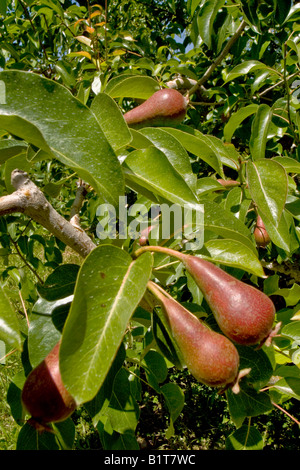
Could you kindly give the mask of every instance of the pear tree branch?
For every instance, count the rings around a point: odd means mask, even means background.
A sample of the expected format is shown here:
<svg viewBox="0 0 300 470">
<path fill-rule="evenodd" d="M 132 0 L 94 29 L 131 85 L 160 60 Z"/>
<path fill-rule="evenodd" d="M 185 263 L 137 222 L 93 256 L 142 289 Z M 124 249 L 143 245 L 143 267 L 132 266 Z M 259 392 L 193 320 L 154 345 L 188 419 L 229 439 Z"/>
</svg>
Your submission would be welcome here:
<svg viewBox="0 0 300 470">
<path fill-rule="evenodd" d="M 87 191 L 88 185 L 80 179 L 77 183 L 77 189 L 74 201 L 71 208 L 70 215 L 70 222 L 73 226 L 79 228 L 77 229 L 81 229 L 80 226 L 80 218 L 79 216 L 80 210 L 83 204 Z"/>
<path fill-rule="evenodd" d="M 56 237 L 83 257 L 86 257 L 96 246 L 87 234 L 80 228 L 79 228 L 59 214 L 48 201 L 42 192 L 29 178 L 26 172 L 17 169 L 12 172 L 11 178 L 12 186 L 16 189 L 13 193 L 0 198 L 0 217 L 6 214 L 19 213 L 23 213 L 40 224 Z M 78 205 L 74 207 L 74 214 L 78 209 Z"/>
<path fill-rule="evenodd" d="M 190 88 L 188 93 L 190 97 L 193 94 L 207 81 L 214 71 L 226 56 L 233 45 L 236 42 L 243 32 L 247 24 L 243 19 L 240 25 L 234 34 L 229 40 L 220 54 L 210 66 L 206 71 L 199 81 L 191 88 Z"/>
</svg>

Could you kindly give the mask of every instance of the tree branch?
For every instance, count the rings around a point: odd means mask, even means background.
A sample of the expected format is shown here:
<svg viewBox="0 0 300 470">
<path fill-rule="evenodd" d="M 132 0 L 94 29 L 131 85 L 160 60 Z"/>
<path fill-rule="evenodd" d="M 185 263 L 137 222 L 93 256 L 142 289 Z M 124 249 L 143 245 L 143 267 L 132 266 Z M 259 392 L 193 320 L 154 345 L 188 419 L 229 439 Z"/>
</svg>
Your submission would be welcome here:
<svg viewBox="0 0 300 470">
<path fill-rule="evenodd" d="M 90 238 L 82 229 L 78 229 L 58 213 L 47 200 L 44 195 L 36 185 L 31 181 L 26 173 L 17 169 L 12 172 L 11 179 L 12 184 L 16 191 L 11 194 L 4 196 L 0 198 L 0 216 L 18 212 L 23 213 L 37 222 L 45 228 L 56 237 L 83 257 L 86 257 L 96 246 Z"/>
<path fill-rule="evenodd" d="M 80 179 L 77 183 L 77 189 L 75 198 L 71 208 L 70 215 L 70 223 L 75 227 L 81 230 L 80 223 L 80 218 L 79 216 L 80 210 L 84 201 L 84 199 L 87 193 L 87 184 L 85 183 Z"/>
<path fill-rule="evenodd" d="M 243 19 L 240 25 L 235 33 L 229 40 L 220 54 L 207 70 L 200 80 L 190 89 L 188 93 L 189 95 L 190 96 L 197 91 L 197 89 L 203 85 L 209 78 L 212 74 L 216 68 L 222 61 L 226 56 L 233 45 L 241 35 L 243 32 L 247 24 Z"/>
</svg>

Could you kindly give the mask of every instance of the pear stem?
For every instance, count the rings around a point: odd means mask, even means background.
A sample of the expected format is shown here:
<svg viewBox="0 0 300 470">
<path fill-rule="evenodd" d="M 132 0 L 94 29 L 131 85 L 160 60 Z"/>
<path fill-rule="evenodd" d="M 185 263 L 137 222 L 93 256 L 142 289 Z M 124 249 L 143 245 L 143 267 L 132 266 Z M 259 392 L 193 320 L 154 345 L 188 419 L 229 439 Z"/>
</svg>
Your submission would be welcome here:
<svg viewBox="0 0 300 470">
<path fill-rule="evenodd" d="M 142 254 L 147 251 L 159 253 L 168 255 L 172 257 L 174 257 L 183 262 L 186 258 L 188 255 L 185 254 L 177 251 L 170 248 L 159 246 L 145 246 L 138 249 L 134 252 L 134 257 L 136 258 Z"/>
</svg>

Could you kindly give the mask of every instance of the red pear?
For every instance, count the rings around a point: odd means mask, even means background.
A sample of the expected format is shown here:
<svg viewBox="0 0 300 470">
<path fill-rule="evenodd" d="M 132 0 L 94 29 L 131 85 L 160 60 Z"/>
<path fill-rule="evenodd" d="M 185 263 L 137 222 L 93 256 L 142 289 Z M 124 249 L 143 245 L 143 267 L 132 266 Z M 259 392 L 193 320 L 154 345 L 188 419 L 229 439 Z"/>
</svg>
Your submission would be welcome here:
<svg viewBox="0 0 300 470">
<path fill-rule="evenodd" d="M 253 233 L 257 246 L 265 248 L 271 241 L 270 237 L 261 218 L 258 214 L 257 218 L 255 228 Z"/>
<path fill-rule="evenodd" d="M 250 345 L 261 344 L 269 338 L 271 334 L 275 315 L 275 308 L 273 303 L 269 297 L 260 290 L 237 279 L 209 261 L 190 255 L 181 254 L 180 257 L 186 269 L 194 279 L 211 309 L 220 328 L 225 335 L 233 341 L 242 345 Z"/>
<path fill-rule="evenodd" d="M 185 118 L 188 103 L 187 99 L 175 89 L 161 89 L 154 93 L 153 95 L 140 105 L 124 114 L 124 118 L 129 127 L 136 129 L 144 127 L 159 126 L 157 127 L 167 126 L 172 127 L 177 125 Z"/>
<path fill-rule="evenodd" d="M 194 377 L 200 382 L 212 387 L 228 388 L 236 385 L 239 373 L 239 356 L 236 348 L 230 340 L 221 334 L 210 329 L 205 323 L 190 312 L 174 299 L 163 294 L 157 291 L 157 287 L 151 287 L 150 290 L 159 300 L 169 325 L 173 337 L 181 353 L 186 366 Z"/>
<path fill-rule="evenodd" d="M 60 341 L 55 346 L 42 362 L 31 371 L 26 380 L 23 388 L 21 397 L 23 405 L 31 416 L 30 422 L 44 425 L 48 423 L 62 421 L 68 418 L 74 411 L 76 407 L 75 401 L 63 384 L 59 368 L 59 353 Z"/>
</svg>

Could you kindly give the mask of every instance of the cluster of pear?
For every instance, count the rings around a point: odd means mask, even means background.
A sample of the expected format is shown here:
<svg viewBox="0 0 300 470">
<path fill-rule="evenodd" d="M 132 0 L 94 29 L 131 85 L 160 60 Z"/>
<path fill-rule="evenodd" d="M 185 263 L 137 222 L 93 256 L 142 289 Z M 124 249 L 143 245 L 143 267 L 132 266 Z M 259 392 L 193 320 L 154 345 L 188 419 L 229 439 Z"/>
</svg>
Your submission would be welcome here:
<svg viewBox="0 0 300 470">
<path fill-rule="evenodd" d="M 250 371 L 239 371 L 239 356 L 236 345 L 253 346 L 260 347 L 264 344 L 270 344 L 276 330 L 273 326 L 275 318 L 275 307 L 271 299 L 261 290 L 234 277 L 211 262 L 193 255 L 181 253 L 167 248 L 147 246 L 138 249 L 138 253 L 147 250 L 162 252 L 178 258 L 183 264 L 187 272 L 192 276 L 202 293 L 221 331 L 220 333 L 209 328 L 204 321 L 199 319 L 152 282 L 148 285 L 150 290 L 158 300 L 166 317 L 172 335 L 181 353 L 186 366 L 197 380 L 207 385 L 224 389 L 231 387 L 234 393 L 238 393 L 240 378 Z"/>
<path fill-rule="evenodd" d="M 172 298 L 167 295 L 153 282 L 149 282 L 149 288 L 159 300 L 170 326 L 173 337 L 181 352 L 186 365 L 196 379 L 207 385 L 224 389 L 231 387 L 233 391 L 238 392 L 238 383 L 241 377 L 249 371 L 239 371 L 239 355 L 234 343 L 242 345 L 260 345 L 272 337 L 272 329 L 276 310 L 271 300 L 261 291 L 236 279 L 215 265 L 198 257 L 169 250 L 170 254 L 180 259 L 201 290 L 223 334 L 214 331 Z M 47 429 L 47 423 L 63 421 L 71 415 L 76 408 L 76 402 L 63 384 L 59 368 L 59 357 L 60 341 L 40 364 L 32 370 L 26 379 L 21 395 L 23 406 L 31 416 L 30 423 L 38 429 Z M 161 89 L 140 105 L 124 114 L 124 118 L 129 127 L 137 129 L 147 126 L 173 126 L 178 124 L 185 118 L 189 100 L 175 89 Z M 261 247 L 269 243 L 261 218 L 257 223 L 254 235 Z M 240 183 L 219 181 L 222 184 L 230 187 Z M 144 249 L 157 249 L 147 245 Z"/>
</svg>

